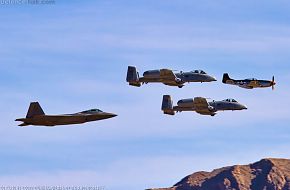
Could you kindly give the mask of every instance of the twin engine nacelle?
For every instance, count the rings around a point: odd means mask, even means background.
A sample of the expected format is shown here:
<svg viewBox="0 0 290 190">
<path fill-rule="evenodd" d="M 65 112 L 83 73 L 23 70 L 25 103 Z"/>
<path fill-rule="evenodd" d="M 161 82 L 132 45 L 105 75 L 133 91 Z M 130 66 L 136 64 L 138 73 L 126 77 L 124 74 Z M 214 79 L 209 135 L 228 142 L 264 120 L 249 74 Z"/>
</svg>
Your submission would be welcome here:
<svg viewBox="0 0 290 190">
<path fill-rule="evenodd" d="M 150 71 L 145 71 L 143 74 L 144 77 L 147 78 L 159 78 L 160 76 L 160 70 L 148 70 Z"/>
<path fill-rule="evenodd" d="M 177 104 L 179 107 L 187 108 L 191 108 L 194 107 L 194 99 L 190 98 L 191 99 L 183 99 L 178 101 Z M 210 105 L 209 104 L 208 109 L 210 112 L 216 112 L 216 108 Z"/>
<path fill-rule="evenodd" d="M 183 99 L 178 101 L 177 104 L 179 107 L 193 107 L 194 106 L 193 101 L 194 103 L 194 99 L 190 98 L 192 99 Z"/>
<path fill-rule="evenodd" d="M 160 70 L 148 70 L 150 71 L 146 71 L 143 73 L 143 77 L 145 78 L 152 79 L 156 79 L 160 78 Z M 175 80 L 176 84 L 177 82 L 178 84 L 183 82 L 182 79 L 176 77 Z"/>
</svg>

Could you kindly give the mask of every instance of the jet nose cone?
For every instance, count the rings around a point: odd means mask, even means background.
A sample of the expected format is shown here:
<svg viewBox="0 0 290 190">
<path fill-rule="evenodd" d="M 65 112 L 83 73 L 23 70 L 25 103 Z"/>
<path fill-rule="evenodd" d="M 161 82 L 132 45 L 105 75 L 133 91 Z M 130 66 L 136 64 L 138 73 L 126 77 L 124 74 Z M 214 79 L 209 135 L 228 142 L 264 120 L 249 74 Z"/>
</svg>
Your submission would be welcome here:
<svg viewBox="0 0 290 190">
<path fill-rule="evenodd" d="M 242 104 L 242 109 L 248 110 L 246 109 L 248 109 L 247 106 L 243 105 Z"/>
<path fill-rule="evenodd" d="M 217 79 L 215 77 L 211 77 L 211 81 L 217 81 Z"/>
<path fill-rule="evenodd" d="M 118 115 L 111 113 L 109 113 L 107 114 L 108 118 L 112 118 L 117 116 Z"/>
</svg>

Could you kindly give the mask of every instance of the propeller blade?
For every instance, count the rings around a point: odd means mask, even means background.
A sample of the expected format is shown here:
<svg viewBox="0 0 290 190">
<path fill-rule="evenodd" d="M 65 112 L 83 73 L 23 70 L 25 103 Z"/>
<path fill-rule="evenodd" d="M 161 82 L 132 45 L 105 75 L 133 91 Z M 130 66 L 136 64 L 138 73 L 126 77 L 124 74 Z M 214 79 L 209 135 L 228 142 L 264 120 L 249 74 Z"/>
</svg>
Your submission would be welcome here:
<svg viewBox="0 0 290 190">
<path fill-rule="evenodd" d="M 271 83 L 272 87 L 272 91 L 273 90 L 276 88 L 274 87 L 276 83 L 275 82 L 275 77 L 273 75 L 272 80 L 272 85 Z"/>
</svg>

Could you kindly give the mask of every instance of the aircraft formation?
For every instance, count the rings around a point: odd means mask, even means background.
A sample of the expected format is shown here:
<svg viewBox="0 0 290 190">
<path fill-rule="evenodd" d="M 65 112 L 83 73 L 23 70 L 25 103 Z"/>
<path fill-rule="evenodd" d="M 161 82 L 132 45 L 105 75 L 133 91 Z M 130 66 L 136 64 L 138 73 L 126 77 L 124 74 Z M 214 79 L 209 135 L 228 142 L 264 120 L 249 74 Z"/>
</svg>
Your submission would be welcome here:
<svg viewBox="0 0 290 190">
<path fill-rule="evenodd" d="M 128 66 L 127 75 L 126 81 L 132 86 L 140 87 L 142 84 L 155 83 L 162 83 L 166 85 L 172 86 L 176 86 L 182 88 L 185 83 L 198 82 L 202 83 L 205 82 L 212 82 L 217 81 L 216 78 L 208 74 L 202 70 L 197 70 L 186 72 L 181 71 L 179 72 L 175 72 L 169 69 L 151 70 L 144 72 L 142 77 L 140 77 L 136 67 L 132 66 Z M 173 115 L 178 112 L 189 111 L 193 111 L 199 114 L 204 115 L 208 115 L 212 116 L 216 115 L 216 112 L 221 111 L 229 110 L 233 111 L 238 110 L 244 110 L 248 107 L 238 102 L 234 99 L 230 98 L 220 101 L 214 101 L 208 102 L 206 98 L 202 97 L 198 97 L 179 100 L 176 106 L 173 106 L 173 102 L 170 95 L 163 95 L 162 105 L 161 109 L 164 114 Z M 273 75 L 272 81 L 264 80 L 258 80 L 254 78 L 250 79 L 240 80 L 234 80 L 229 77 L 228 73 L 224 73 L 222 83 L 234 85 L 247 89 L 260 88 L 272 87 L 273 90 L 276 84 Z"/>
<path fill-rule="evenodd" d="M 144 84 L 153 83 L 162 83 L 169 86 L 175 86 L 181 88 L 183 87 L 185 83 L 198 82 L 202 83 L 207 82 L 212 82 L 217 81 L 216 78 L 208 74 L 202 70 L 196 70 L 183 72 L 182 70 L 178 72 L 170 69 L 149 70 L 144 72 L 142 77 L 140 77 L 136 67 L 132 66 L 128 66 L 126 81 L 132 86 L 139 87 Z M 71 114 L 51 115 L 46 115 L 38 102 L 31 102 L 27 114 L 25 118 L 21 118 L 14 120 L 22 122 L 19 126 L 26 126 L 30 125 L 41 126 L 51 126 L 79 124 L 100 120 L 108 119 L 117 116 L 116 114 L 104 112 L 98 109 L 93 109 Z M 188 111 L 192 111 L 202 115 L 206 115 L 215 116 L 217 111 L 222 111 L 229 110 L 233 111 L 238 110 L 246 110 L 248 107 L 231 98 L 220 101 L 207 101 L 207 98 L 201 97 L 197 97 L 179 100 L 176 106 L 173 106 L 173 102 L 170 95 L 163 95 L 163 97 L 161 109 L 164 114 L 173 115 L 178 112 Z M 222 81 L 225 84 L 235 85 L 242 88 L 248 89 L 272 87 L 273 91 L 276 84 L 273 77 L 271 81 L 267 80 L 260 80 L 253 78 L 241 80 L 235 80 L 230 78 L 228 73 L 224 73 Z"/>
</svg>

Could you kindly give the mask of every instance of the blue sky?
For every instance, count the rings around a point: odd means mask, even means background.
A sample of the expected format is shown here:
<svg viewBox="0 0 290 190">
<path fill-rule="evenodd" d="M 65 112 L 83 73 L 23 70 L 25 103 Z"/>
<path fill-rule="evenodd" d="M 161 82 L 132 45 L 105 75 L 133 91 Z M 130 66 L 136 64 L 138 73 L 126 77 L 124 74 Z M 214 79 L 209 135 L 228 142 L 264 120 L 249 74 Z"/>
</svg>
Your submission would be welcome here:
<svg viewBox="0 0 290 190">
<path fill-rule="evenodd" d="M 289 158 L 290 136 L 290 112 L 288 107 L 290 72 L 289 60 L 290 38 L 290 4 L 287 0 L 267 1 L 193 1 L 189 0 L 175 1 L 75 1 L 56 0 L 56 5 L 0 5 L 0 74 L 0 111 L 1 115 L 0 164 L 0 185 L 70 185 L 104 186 L 110 190 L 131 190 L 171 186 L 186 175 L 201 170 L 209 170 L 227 165 L 250 163 L 265 157 L 278 157 Z M 125 79 L 128 64 L 137 66 L 141 73 L 147 69 L 170 68 L 180 70 L 202 69 L 216 77 L 218 82 L 206 84 L 190 84 L 181 89 L 155 84 L 135 88 L 127 85 Z M 92 108 L 99 108 L 105 111 L 117 113 L 118 117 L 112 119 L 80 125 L 53 128 L 37 127 L 19 128 L 14 119 L 25 116 L 30 101 L 39 101 L 47 114 L 71 113 Z M 162 94 L 171 94 L 174 100 L 199 96 L 209 97 L 216 100 L 234 98 L 248 106 L 249 110 L 238 112 L 222 112 L 213 117 L 202 116 L 195 113 L 182 113 L 174 117 L 163 115 L 160 109 Z M 253 77 L 269 80 L 274 74 L 277 82 L 275 91 L 268 89 L 248 90 L 225 85 L 220 82 L 223 72 L 228 72 L 235 78 L 244 78 Z"/>
</svg>

